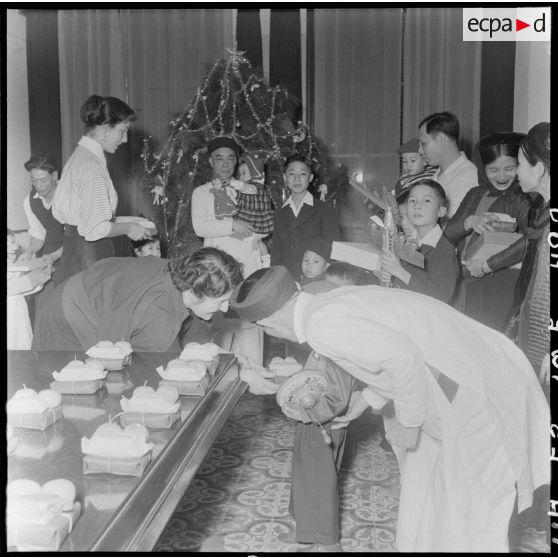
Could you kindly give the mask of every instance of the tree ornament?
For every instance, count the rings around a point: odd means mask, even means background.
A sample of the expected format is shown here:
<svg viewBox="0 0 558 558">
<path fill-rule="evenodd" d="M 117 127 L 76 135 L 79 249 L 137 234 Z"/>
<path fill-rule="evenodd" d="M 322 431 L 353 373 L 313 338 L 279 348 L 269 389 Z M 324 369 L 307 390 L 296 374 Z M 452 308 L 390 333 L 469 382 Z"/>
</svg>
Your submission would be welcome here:
<svg viewBox="0 0 558 558">
<path fill-rule="evenodd" d="M 153 202 L 154 205 L 161 205 L 164 192 L 164 190 L 163 186 L 155 186 L 151 191 L 154 197 Z"/>
<path fill-rule="evenodd" d="M 304 141 L 305 138 L 306 140 L 306 133 L 304 129 L 302 128 L 298 128 L 292 137 L 294 143 L 298 143 Z"/>
</svg>

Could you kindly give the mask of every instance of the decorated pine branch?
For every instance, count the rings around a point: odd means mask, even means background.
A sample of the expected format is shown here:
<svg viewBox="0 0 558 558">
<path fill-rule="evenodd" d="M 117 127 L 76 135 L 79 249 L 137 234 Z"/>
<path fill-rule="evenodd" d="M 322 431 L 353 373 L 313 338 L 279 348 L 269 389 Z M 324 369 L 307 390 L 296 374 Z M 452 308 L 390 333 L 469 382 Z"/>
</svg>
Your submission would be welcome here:
<svg viewBox="0 0 558 558">
<path fill-rule="evenodd" d="M 153 214 L 151 218 L 156 222 L 162 242 L 166 247 L 169 256 L 190 253 L 201 245 L 201 240 L 194 233 L 191 221 L 191 197 L 193 189 L 211 179 L 211 172 L 206 147 L 209 140 L 218 135 L 229 135 L 245 150 L 267 161 L 267 181 L 276 206 L 280 205 L 288 196 L 283 179 L 283 165 L 286 158 L 293 153 L 300 153 L 311 160 L 314 171 L 314 180 L 310 188 L 315 195 L 334 205 L 336 196 L 348 186 L 348 174 L 345 165 L 337 165 L 329 155 L 326 146 L 312 134 L 305 124 L 292 122 L 300 101 L 281 86 L 270 87 L 254 71 L 242 52 L 228 50 L 225 58 L 217 61 L 206 75 L 186 109 L 171 122 L 171 133 L 161 152 L 157 154 L 150 152 L 147 139 L 144 140 L 144 170 L 140 187 L 153 199 Z"/>
</svg>

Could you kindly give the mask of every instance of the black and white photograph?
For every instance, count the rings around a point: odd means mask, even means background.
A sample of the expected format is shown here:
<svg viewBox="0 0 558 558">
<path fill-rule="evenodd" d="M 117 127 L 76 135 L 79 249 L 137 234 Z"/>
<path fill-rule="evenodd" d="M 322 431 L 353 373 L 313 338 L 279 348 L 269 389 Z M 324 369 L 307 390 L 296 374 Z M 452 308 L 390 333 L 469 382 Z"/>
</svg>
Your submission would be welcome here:
<svg viewBox="0 0 558 558">
<path fill-rule="evenodd" d="M 558 429 L 551 415 L 551 384 L 558 379 L 558 350 L 553 351 L 550 334 L 558 329 L 550 310 L 550 283 L 558 252 L 555 210 L 551 208 L 550 101 L 552 7 L 549 3 L 352 3 L 347 7 L 326 3 L 165 3 L 20 3 L 4 7 L 3 166 L 7 234 L 5 511 L 1 547 L 8 554 L 161 553 L 252 556 L 373 554 L 552 555 L 558 550 L 558 497 L 552 485 Z"/>
</svg>

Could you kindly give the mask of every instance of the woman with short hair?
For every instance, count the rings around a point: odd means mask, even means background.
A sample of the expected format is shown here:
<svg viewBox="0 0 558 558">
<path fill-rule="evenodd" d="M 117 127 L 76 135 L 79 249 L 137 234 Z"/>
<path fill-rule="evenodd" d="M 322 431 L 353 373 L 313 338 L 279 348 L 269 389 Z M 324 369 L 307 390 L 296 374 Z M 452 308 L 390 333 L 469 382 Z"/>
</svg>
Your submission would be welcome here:
<svg viewBox="0 0 558 558">
<path fill-rule="evenodd" d="M 118 197 L 107 168 L 105 153 L 114 153 L 120 145 L 127 142 L 127 134 L 131 123 L 136 117 L 134 110 L 118 98 L 90 95 L 81 107 L 80 116 L 85 128 L 85 133 L 65 165 L 52 204 L 54 217 L 65 225 L 64 230 L 65 238 L 62 258 L 58 266 L 65 276 L 70 276 L 88 267 L 98 260 L 115 255 L 111 237 L 125 235 L 134 240 L 138 240 L 148 235 L 148 230 L 135 222 L 118 223 L 114 221 Z"/>
</svg>

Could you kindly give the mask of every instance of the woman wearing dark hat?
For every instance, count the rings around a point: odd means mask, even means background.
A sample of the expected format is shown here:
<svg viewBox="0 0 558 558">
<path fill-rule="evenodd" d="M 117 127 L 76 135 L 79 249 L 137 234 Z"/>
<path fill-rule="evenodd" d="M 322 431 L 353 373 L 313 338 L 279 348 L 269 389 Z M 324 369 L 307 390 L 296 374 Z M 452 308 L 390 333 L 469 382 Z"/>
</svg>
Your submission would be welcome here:
<svg viewBox="0 0 558 558">
<path fill-rule="evenodd" d="M 114 220 L 118 197 L 107 168 L 105 153 L 114 153 L 120 145 L 127 142 L 127 135 L 131 122 L 136 119 L 134 110 L 121 100 L 114 97 L 103 97 L 96 95 L 90 95 L 80 109 L 80 117 L 85 126 L 85 132 L 63 169 L 60 181 L 53 199 L 52 209 L 54 217 L 64 225 L 64 247 L 62 257 L 59 263 L 57 273 L 68 277 L 88 267 L 98 260 L 115 255 L 111 237 L 126 235 L 132 240 L 138 240 L 149 235 L 149 230 L 135 222 L 119 222 Z"/>
<path fill-rule="evenodd" d="M 528 212 L 533 200 L 522 191 L 517 178 L 518 150 L 524 134 L 516 133 L 495 133 L 483 137 L 475 147 L 473 159 L 478 169 L 478 186 L 468 191 L 458 209 L 444 229 L 444 234 L 458 249 L 462 263 L 462 275 L 454 305 L 459 310 L 493 328 L 503 331 L 507 314 L 512 303 L 514 286 L 519 275 L 519 265 L 523 258 L 523 248 L 521 244 L 514 245 L 485 260 L 476 259 L 466 260 L 467 247 L 483 232 L 495 230 L 494 222 L 498 221 L 498 214 L 505 214 L 517 220 L 517 232 L 525 234 Z"/>
</svg>

